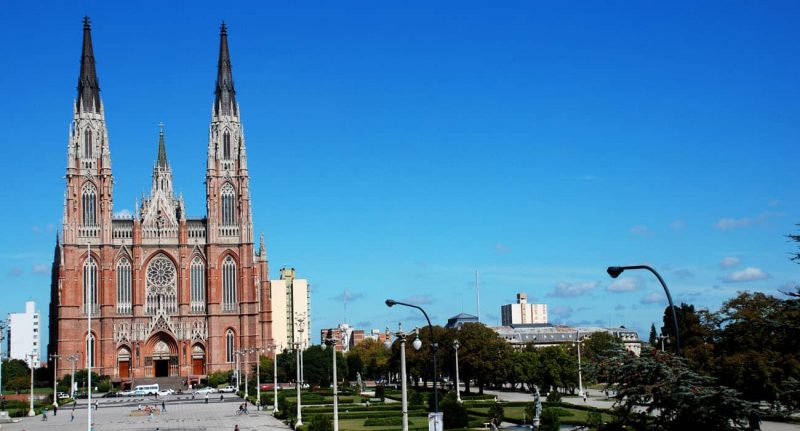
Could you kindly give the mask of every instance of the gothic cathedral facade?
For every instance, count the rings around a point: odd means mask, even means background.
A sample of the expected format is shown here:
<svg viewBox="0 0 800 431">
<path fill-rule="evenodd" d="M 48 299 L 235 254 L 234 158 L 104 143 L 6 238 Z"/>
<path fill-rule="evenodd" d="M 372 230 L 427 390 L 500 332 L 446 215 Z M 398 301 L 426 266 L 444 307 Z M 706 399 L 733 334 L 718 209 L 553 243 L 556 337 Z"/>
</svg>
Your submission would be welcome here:
<svg viewBox="0 0 800 431">
<path fill-rule="evenodd" d="M 84 21 L 80 74 L 67 151 L 66 187 L 62 233 L 55 250 L 51 289 L 49 354 L 58 354 L 62 363 L 71 355 L 82 369 L 90 361 L 96 373 L 111 376 L 113 382 L 128 382 L 137 378 L 178 377 L 193 382 L 213 371 L 234 369 L 237 351 L 266 347 L 272 344 L 268 263 L 262 234 L 258 250 L 255 250 L 245 141 L 233 81 L 225 24 L 221 28 L 217 78 L 208 139 L 206 177 L 206 218 L 187 218 L 182 196 L 176 197 L 172 185 L 172 172 L 167 156 L 163 127 L 160 133 L 150 195 L 138 202 L 134 216 L 117 218 L 113 214 L 113 183 L 110 144 L 95 66 L 89 19 Z M 61 376 L 69 372 L 69 363 L 58 366 Z"/>
</svg>

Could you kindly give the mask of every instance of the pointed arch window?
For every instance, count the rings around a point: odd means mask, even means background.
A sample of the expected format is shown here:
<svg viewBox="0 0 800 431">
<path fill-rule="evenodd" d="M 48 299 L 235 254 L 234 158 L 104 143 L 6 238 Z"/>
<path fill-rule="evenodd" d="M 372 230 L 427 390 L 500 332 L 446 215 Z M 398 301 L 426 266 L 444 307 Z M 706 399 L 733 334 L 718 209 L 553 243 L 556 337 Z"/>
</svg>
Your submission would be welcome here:
<svg viewBox="0 0 800 431">
<path fill-rule="evenodd" d="M 88 128 L 84 132 L 83 159 L 92 159 L 93 157 L 92 130 Z"/>
<path fill-rule="evenodd" d="M 230 133 L 226 130 L 223 135 L 223 159 L 226 160 L 230 160 L 231 158 L 231 144 Z"/>
<path fill-rule="evenodd" d="M 234 361 L 235 343 L 235 339 L 234 334 L 232 329 L 228 329 L 226 333 L 226 363 L 233 363 Z"/>
<path fill-rule="evenodd" d="M 126 258 L 121 258 L 116 267 L 117 283 L 117 314 L 130 314 L 132 309 L 132 274 L 130 261 Z"/>
<path fill-rule="evenodd" d="M 95 336 L 92 334 L 88 334 L 86 338 L 85 347 L 85 353 L 86 367 L 94 367 L 95 363 Z"/>
<path fill-rule="evenodd" d="M 236 264 L 233 258 L 229 255 L 224 260 L 222 266 L 223 307 L 223 311 L 235 311 L 237 303 L 237 296 L 236 281 L 237 277 Z"/>
<path fill-rule="evenodd" d="M 190 298 L 191 311 L 197 313 L 201 313 L 205 311 L 205 305 L 206 301 L 205 292 L 205 269 L 203 261 L 200 257 L 195 257 L 191 264 L 190 276 L 191 292 L 191 300 Z"/>
<path fill-rule="evenodd" d="M 90 256 L 85 262 L 83 268 L 83 279 L 84 309 L 84 313 L 87 313 L 90 308 L 93 314 L 97 312 L 98 297 L 97 266 L 94 259 Z"/>
<path fill-rule="evenodd" d="M 236 224 L 235 210 L 236 206 L 236 193 L 234 188 L 231 184 L 226 182 L 221 189 L 221 219 L 223 226 L 235 226 Z"/>
<path fill-rule="evenodd" d="M 97 191 L 93 183 L 88 183 L 83 186 L 82 193 L 82 222 L 83 226 L 97 226 L 96 210 Z"/>
</svg>

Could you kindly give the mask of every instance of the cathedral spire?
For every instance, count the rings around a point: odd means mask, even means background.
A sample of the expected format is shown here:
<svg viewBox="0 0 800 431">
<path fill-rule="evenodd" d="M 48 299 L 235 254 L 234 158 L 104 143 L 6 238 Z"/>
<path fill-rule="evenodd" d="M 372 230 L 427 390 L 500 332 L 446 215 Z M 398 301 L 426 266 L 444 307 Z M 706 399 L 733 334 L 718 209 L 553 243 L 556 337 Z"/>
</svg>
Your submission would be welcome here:
<svg viewBox="0 0 800 431">
<path fill-rule="evenodd" d="M 96 75 L 95 62 L 92 43 L 90 21 L 88 16 L 84 17 L 83 38 L 80 73 L 78 84 L 78 95 L 75 109 L 79 112 L 87 112 L 100 113 L 101 109 L 98 80 Z"/>
<path fill-rule="evenodd" d="M 220 39 L 220 47 L 218 65 L 218 74 L 216 84 L 215 93 L 214 112 L 216 116 L 225 115 L 231 115 L 238 116 L 238 109 L 235 98 L 235 92 L 232 74 L 232 69 L 228 47 L 227 34 L 227 28 L 224 21 L 221 26 Z"/>
<path fill-rule="evenodd" d="M 163 122 L 159 124 L 160 129 L 159 138 L 158 150 L 157 163 L 157 167 L 166 168 L 168 167 L 165 144 L 164 133 L 164 124 Z"/>
</svg>

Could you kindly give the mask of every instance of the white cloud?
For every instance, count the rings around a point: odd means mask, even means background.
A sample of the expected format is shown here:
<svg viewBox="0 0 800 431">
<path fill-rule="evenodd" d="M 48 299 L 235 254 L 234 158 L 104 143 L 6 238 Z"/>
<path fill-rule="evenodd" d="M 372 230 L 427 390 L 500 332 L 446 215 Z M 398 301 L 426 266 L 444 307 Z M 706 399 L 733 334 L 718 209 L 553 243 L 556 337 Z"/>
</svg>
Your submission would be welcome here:
<svg viewBox="0 0 800 431">
<path fill-rule="evenodd" d="M 431 303 L 431 297 L 428 295 L 414 295 L 401 300 L 400 302 L 404 302 L 409 303 L 415 305 L 425 305 Z"/>
<path fill-rule="evenodd" d="M 761 280 L 769 278 L 770 276 L 762 270 L 758 268 L 754 267 L 748 267 L 740 271 L 736 271 L 728 275 L 723 277 L 723 281 L 728 283 L 745 282 Z"/>
<path fill-rule="evenodd" d="M 673 230 L 677 231 L 682 230 L 685 226 L 685 225 L 684 221 L 679 219 L 674 221 L 670 224 L 670 228 Z"/>
<path fill-rule="evenodd" d="M 592 282 L 573 283 L 563 282 L 559 282 L 554 288 L 552 292 L 548 294 L 548 296 L 555 297 L 576 297 L 587 293 L 594 289 L 599 284 L 594 281 Z"/>
<path fill-rule="evenodd" d="M 720 265 L 724 268 L 728 268 L 736 266 L 740 264 L 740 259 L 736 257 L 730 256 L 726 256 L 721 260 Z"/>
<path fill-rule="evenodd" d="M 365 296 L 363 295 L 365 294 L 356 292 L 356 293 L 352 292 L 348 290 L 345 290 L 345 291 L 338 295 L 333 298 L 334 299 L 340 301 L 351 301 L 359 299 Z M 317 287 L 319 287 L 319 283 L 317 283 Z"/>
<path fill-rule="evenodd" d="M 44 264 L 34 264 L 32 270 L 35 274 L 48 274 L 50 271 L 48 267 L 48 265 Z"/>
<path fill-rule="evenodd" d="M 717 229 L 725 231 L 733 229 L 742 228 L 757 224 L 763 223 L 774 217 L 782 216 L 784 214 L 780 212 L 764 212 L 755 217 L 731 218 L 721 218 L 716 224 Z"/>
<path fill-rule="evenodd" d="M 642 225 L 637 225 L 633 227 L 632 227 L 630 231 L 632 234 L 637 235 L 646 235 L 650 233 L 646 226 Z"/>
<path fill-rule="evenodd" d="M 645 304 L 650 304 L 665 303 L 666 300 L 663 294 L 658 292 L 653 292 L 645 296 L 640 299 L 640 303 Z"/>
<path fill-rule="evenodd" d="M 494 246 L 495 251 L 496 251 L 503 254 L 508 253 L 510 250 L 508 246 L 504 244 L 500 243 L 496 243 Z"/>
<path fill-rule="evenodd" d="M 621 293 L 632 292 L 636 291 L 640 289 L 642 283 L 640 278 L 636 277 L 627 277 L 616 280 L 609 285 L 606 289 L 606 291 L 614 293 Z"/>
<path fill-rule="evenodd" d="M 17 277 L 23 274 L 23 269 L 20 267 L 13 267 L 9 270 L 8 275 L 12 277 Z"/>
</svg>

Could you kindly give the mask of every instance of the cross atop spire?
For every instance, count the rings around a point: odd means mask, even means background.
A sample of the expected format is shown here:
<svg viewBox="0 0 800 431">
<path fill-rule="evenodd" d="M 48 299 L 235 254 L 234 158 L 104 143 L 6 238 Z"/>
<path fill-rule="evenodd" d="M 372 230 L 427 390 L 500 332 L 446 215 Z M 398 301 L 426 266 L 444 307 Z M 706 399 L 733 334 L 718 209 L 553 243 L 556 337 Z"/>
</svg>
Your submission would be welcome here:
<svg viewBox="0 0 800 431">
<path fill-rule="evenodd" d="M 218 65 L 218 73 L 215 90 L 214 114 L 218 116 L 221 115 L 238 115 L 238 110 L 235 98 L 235 92 L 232 74 L 232 68 L 231 64 L 227 38 L 227 25 L 222 21 L 220 32 L 220 47 Z"/>
<path fill-rule="evenodd" d="M 164 128 L 165 126 L 163 122 L 160 122 L 159 125 L 160 130 L 159 137 L 158 153 L 157 162 L 157 167 L 161 167 L 165 168 L 168 167 L 165 144 L 164 133 Z"/>
<path fill-rule="evenodd" d="M 78 93 L 76 108 L 78 112 L 90 112 L 99 113 L 101 105 L 99 91 L 99 85 L 96 73 L 91 34 L 90 18 L 87 15 L 83 20 L 83 40 L 80 72 L 77 89 Z"/>
</svg>

